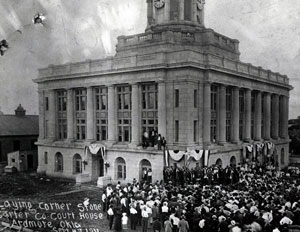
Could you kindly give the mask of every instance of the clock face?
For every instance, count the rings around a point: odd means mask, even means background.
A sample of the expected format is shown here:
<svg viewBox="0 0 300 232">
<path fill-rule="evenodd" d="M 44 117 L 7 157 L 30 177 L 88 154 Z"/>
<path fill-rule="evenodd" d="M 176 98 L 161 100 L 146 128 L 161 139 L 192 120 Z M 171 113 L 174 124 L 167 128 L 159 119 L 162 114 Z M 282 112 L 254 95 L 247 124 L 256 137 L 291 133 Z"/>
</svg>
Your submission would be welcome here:
<svg viewBox="0 0 300 232">
<path fill-rule="evenodd" d="M 165 4 L 165 0 L 154 0 L 154 6 L 157 8 L 162 8 Z"/>
<path fill-rule="evenodd" d="M 197 6 L 198 10 L 202 10 L 204 8 L 205 0 L 197 0 Z"/>
</svg>

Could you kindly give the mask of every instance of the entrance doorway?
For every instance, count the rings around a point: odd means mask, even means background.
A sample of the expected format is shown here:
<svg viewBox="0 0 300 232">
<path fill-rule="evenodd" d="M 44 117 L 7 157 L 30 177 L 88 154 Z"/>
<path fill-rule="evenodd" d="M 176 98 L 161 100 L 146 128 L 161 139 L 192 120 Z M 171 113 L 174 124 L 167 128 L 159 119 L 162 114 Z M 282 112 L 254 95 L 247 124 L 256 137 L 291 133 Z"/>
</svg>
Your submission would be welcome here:
<svg viewBox="0 0 300 232">
<path fill-rule="evenodd" d="M 231 167 L 236 166 L 236 160 L 235 156 L 232 156 L 230 160 L 230 165 Z"/>
<path fill-rule="evenodd" d="M 218 167 L 222 168 L 222 161 L 219 157 L 219 159 L 217 159 L 216 164 Z"/>
<path fill-rule="evenodd" d="M 152 171 L 151 164 L 147 159 L 143 159 L 142 161 L 141 159 L 139 170 L 140 170 L 139 173 L 139 180 L 142 181 L 144 180 L 145 182 L 145 173 L 146 175 L 151 168 Z"/>
<path fill-rule="evenodd" d="M 28 170 L 33 170 L 33 155 L 27 155 L 27 160 Z"/>
</svg>

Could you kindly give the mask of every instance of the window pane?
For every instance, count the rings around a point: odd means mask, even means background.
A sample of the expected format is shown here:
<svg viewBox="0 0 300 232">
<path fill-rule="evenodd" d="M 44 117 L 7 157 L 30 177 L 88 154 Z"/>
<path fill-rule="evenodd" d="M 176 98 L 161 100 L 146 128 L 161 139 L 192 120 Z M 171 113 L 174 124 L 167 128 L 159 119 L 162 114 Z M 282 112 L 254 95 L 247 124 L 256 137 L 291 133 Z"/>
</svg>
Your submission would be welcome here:
<svg viewBox="0 0 300 232">
<path fill-rule="evenodd" d="M 149 109 L 153 109 L 155 105 L 155 94 L 156 93 L 152 92 L 150 94 L 149 92 L 149 97 L 148 102 L 149 100 L 148 105 L 149 103 L 148 107 Z"/>
</svg>

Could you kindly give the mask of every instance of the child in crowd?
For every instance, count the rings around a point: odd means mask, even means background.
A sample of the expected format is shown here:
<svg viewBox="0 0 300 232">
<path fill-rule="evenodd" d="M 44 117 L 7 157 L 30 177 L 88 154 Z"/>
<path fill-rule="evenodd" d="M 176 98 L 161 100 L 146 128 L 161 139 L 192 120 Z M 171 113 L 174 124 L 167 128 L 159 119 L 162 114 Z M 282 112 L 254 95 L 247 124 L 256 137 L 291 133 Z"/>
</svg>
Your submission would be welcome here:
<svg viewBox="0 0 300 232">
<path fill-rule="evenodd" d="M 122 218 L 122 228 L 123 230 L 127 230 L 128 228 L 128 218 L 126 213 L 121 214 L 123 215 Z"/>
</svg>

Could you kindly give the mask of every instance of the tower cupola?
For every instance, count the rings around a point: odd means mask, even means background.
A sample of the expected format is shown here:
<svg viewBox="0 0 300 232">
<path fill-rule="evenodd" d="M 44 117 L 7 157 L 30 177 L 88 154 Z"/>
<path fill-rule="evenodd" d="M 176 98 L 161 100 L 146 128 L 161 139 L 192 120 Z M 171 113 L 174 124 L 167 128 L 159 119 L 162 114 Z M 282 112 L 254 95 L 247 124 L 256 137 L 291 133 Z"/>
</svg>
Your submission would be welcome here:
<svg viewBox="0 0 300 232">
<path fill-rule="evenodd" d="M 147 18 L 148 20 L 147 29 L 156 25 L 167 24 L 175 24 L 173 23 L 180 24 L 184 23 L 187 24 L 194 24 L 195 26 L 199 26 L 204 27 L 204 10 L 205 0 L 147 0 Z"/>
</svg>

